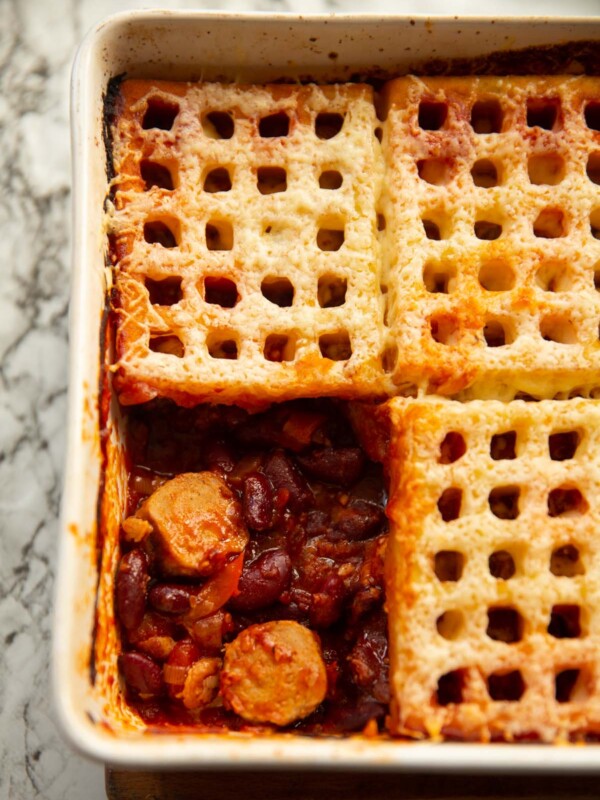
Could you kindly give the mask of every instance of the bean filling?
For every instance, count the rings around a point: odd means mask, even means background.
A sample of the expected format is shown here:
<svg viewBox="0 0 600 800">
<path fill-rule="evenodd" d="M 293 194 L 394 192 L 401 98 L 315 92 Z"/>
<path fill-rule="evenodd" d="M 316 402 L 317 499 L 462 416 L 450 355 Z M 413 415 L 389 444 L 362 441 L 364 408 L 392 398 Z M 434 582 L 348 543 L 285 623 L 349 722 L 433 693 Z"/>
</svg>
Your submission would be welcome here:
<svg viewBox="0 0 600 800">
<path fill-rule="evenodd" d="M 367 460 L 339 403 L 327 400 L 295 401 L 252 415 L 234 407 L 200 406 L 186 410 L 164 399 L 125 409 L 130 474 L 127 516 L 121 530 L 121 558 L 116 572 L 115 603 L 122 636 L 120 671 L 128 700 L 149 726 L 193 725 L 200 730 L 250 730 L 265 723 L 311 735 L 382 730 L 389 703 L 387 622 L 384 610 L 383 564 L 386 544 L 385 489 L 381 465 Z M 285 669 L 285 680 L 297 685 L 296 698 L 277 690 L 277 679 L 260 681 L 258 674 Z"/>
</svg>

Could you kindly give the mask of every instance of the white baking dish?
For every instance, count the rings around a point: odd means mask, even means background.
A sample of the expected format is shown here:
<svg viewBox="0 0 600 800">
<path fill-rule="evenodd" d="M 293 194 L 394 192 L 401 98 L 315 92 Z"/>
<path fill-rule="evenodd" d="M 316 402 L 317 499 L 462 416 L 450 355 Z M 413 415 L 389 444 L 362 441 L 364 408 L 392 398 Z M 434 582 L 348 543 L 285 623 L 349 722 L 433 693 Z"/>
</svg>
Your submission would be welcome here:
<svg viewBox="0 0 600 800">
<path fill-rule="evenodd" d="M 319 80 L 344 80 L 353 75 L 377 71 L 402 74 L 431 58 L 480 57 L 494 51 L 589 40 L 600 42 L 600 19 L 518 19 L 373 17 L 365 15 L 304 17 L 281 15 L 156 12 L 128 12 L 106 20 L 88 35 L 78 54 L 73 71 L 72 112 L 74 183 L 74 262 L 70 327 L 71 345 L 68 445 L 54 633 L 54 688 L 60 720 L 71 742 L 84 753 L 115 764 L 138 765 L 150 768 L 247 766 L 408 770 L 451 770 L 592 771 L 600 769 L 599 746 L 572 746 L 441 744 L 372 740 L 359 737 L 322 739 L 285 736 L 146 734 L 112 714 L 105 679 L 115 665 L 100 665 L 101 680 L 93 687 L 89 668 L 98 581 L 97 530 L 96 519 L 102 460 L 99 420 L 100 339 L 106 284 L 103 202 L 107 192 L 106 157 L 102 134 L 103 96 L 110 78 L 125 72 L 133 77 L 255 81 L 310 77 Z M 110 490 L 117 522 L 120 513 L 118 457 Z M 118 443 L 114 426 L 111 440 L 116 454 Z"/>
</svg>

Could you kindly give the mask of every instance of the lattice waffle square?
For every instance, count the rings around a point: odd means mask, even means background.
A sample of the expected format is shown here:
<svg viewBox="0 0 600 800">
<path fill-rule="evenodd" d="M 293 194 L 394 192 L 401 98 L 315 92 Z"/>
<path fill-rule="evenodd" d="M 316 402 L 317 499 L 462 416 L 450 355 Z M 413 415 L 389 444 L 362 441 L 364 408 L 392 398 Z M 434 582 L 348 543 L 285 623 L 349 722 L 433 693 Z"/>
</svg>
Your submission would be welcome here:
<svg viewBox="0 0 600 800">
<path fill-rule="evenodd" d="M 393 731 L 407 735 L 488 740 L 538 737 L 547 742 L 600 731 L 600 402 L 589 400 L 543 401 L 539 403 L 476 401 L 463 404 L 450 401 L 396 399 L 389 401 L 392 435 L 391 447 L 390 538 L 387 569 L 387 601 L 389 605 Z"/>
<path fill-rule="evenodd" d="M 599 386 L 600 350 L 600 79 L 564 76 L 555 78 L 400 78 L 385 86 L 384 148 L 386 179 L 382 210 L 387 222 L 383 255 L 383 282 L 387 289 L 387 363 L 397 391 L 419 390 L 463 397 L 511 398 L 520 392 L 542 397 L 591 392 Z"/>
<path fill-rule="evenodd" d="M 207 400 L 253 406 L 298 396 L 327 395 L 358 396 L 381 391 L 382 301 L 378 277 L 379 251 L 376 210 L 383 169 L 371 88 L 363 85 L 246 87 L 229 85 L 165 83 L 135 80 L 122 83 L 113 127 L 114 205 L 109 221 L 116 272 L 118 318 L 117 343 L 117 387 L 122 403 L 141 402 L 159 394 L 187 404 Z"/>
</svg>

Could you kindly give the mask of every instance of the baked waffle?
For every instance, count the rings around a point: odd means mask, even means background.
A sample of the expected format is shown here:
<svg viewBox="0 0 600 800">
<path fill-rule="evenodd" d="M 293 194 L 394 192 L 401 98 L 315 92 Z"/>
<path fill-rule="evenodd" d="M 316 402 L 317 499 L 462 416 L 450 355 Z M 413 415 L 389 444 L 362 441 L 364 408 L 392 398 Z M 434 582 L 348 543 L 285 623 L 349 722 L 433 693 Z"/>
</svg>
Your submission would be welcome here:
<svg viewBox="0 0 600 800">
<path fill-rule="evenodd" d="M 598 117 L 600 82 L 597 78 L 563 77 L 552 78 L 452 78 L 399 78 L 386 86 L 384 106 L 387 112 L 383 142 L 387 173 L 382 207 L 386 218 L 383 283 L 388 287 L 387 347 L 396 392 L 427 392 L 451 395 L 510 399 L 521 392 L 540 398 L 589 393 L 598 387 L 600 299 L 600 124 Z"/>
<path fill-rule="evenodd" d="M 387 601 L 389 605 L 393 731 L 400 734 L 490 740 L 538 737 L 545 742 L 600 730 L 599 628 L 600 488 L 600 403 L 591 400 L 543 401 L 538 403 L 477 401 L 462 404 L 449 401 L 390 400 L 392 433 L 389 561 L 387 565 Z"/>
<path fill-rule="evenodd" d="M 376 394 L 381 388 L 382 303 L 378 279 L 379 252 L 376 209 L 383 169 L 371 88 L 365 85 L 244 87 L 231 85 L 166 83 L 134 80 L 122 83 L 113 127 L 114 209 L 110 219 L 119 318 L 117 340 L 118 374 L 116 383 L 121 402 L 129 404 L 161 395 L 192 404 L 205 400 L 251 406 L 298 396 Z"/>
</svg>

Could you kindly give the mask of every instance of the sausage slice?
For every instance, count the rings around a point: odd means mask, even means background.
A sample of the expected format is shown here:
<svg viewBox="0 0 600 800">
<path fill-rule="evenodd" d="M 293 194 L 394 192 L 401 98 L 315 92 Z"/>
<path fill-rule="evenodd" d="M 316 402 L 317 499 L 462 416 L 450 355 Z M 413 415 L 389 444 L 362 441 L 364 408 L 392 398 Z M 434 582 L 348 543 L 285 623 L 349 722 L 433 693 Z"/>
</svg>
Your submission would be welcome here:
<svg viewBox="0 0 600 800">
<path fill-rule="evenodd" d="M 222 566 L 228 556 L 242 552 L 248 540 L 248 533 L 243 520 L 241 506 L 234 494 L 219 476 L 211 472 L 181 474 L 159 487 L 145 502 L 137 512 L 138 516 L 149 521 L 153 528 L 156 550 L 164 573 L 175 575 L 208 576 Z"/>
<path fill-rule="evenodd" d="M 317 636 L 298 622 L 282 620 L 253 625 L 242 631 L 235 640 L 226 646 L 223 670 L 221 674 L 221 691 L 226 705 L 249 722 L 267 722 L 282 726 L 287 725 L 308 715 L 324 700 L 327 688 L 326 670 Z"/>
</svg>

